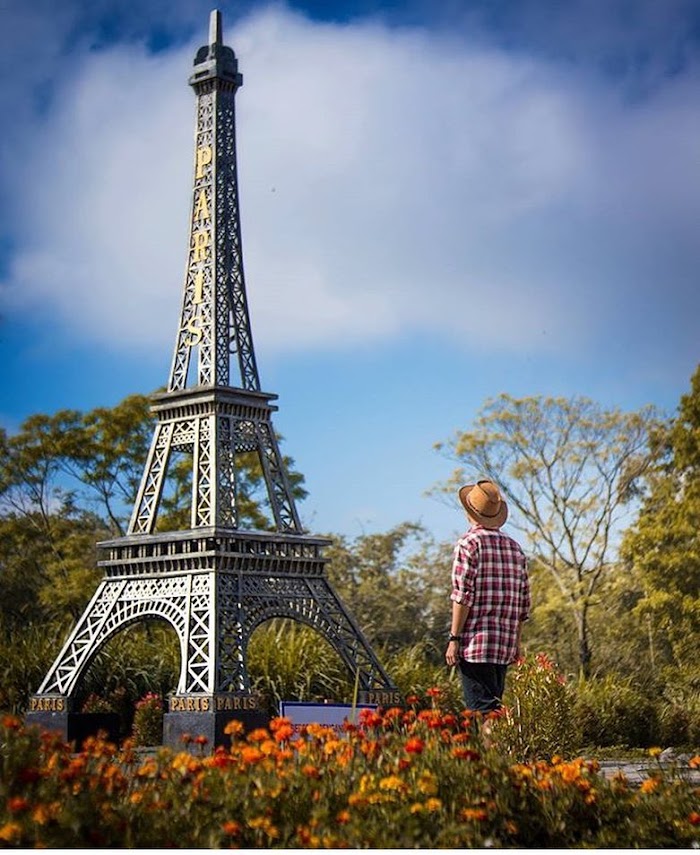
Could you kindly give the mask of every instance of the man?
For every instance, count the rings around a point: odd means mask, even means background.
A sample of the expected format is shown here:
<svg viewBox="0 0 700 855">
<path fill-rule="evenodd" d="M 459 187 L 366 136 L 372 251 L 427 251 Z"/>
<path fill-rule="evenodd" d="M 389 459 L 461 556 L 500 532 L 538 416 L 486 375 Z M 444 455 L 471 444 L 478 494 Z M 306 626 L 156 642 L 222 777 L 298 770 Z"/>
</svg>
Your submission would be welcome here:
<svg viewBox="0 0 700 855">
<path fill-rule="evenodd" d="M 458 492 L 471 527 L 456 543 L 452 573 L 452 615 L 449 641 L 445 656 L 447 664 L 460 669 L 466 708 L 485 714 L 501 707 L 507 669 L 520 655 L 520 642 L 522 623 L 529 618 L 530 592 L 526 558 L 519 544 L 500 530 L 508 517 L 508 508 L 496 484 L 489 480 L 480 480 L 475 484 L 465 485 Z"/>
</svg>

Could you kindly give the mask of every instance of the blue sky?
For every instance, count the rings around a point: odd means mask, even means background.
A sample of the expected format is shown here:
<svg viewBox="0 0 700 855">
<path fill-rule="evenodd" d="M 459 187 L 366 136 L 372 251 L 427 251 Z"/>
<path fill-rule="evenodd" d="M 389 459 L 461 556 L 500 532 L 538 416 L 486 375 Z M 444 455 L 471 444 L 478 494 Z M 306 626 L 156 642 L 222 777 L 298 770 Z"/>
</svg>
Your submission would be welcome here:
<svg viewBox="0 0 700 855">
<path fill-rule="evenodd" d="M 650 403 L 673 413 L 698 362 L 700 239 L 700 2 L 646 0 L 338 2 L 221 2 L 225 42 L 235 49 L 245 83 L 237 98 L 243 248 L 254 338 L 263 388 L 280 396 L 275 425 L 311 493 L 299 511 L 310 530 L 354 536 L 409 520 L 422 521 L 439 539 L 452 537 L 463 523 L 457 507 L 423 494 L 453 470 L 432 445 L 469 426 L 486 399 L 500 394 L 585 396 L 629 411 Z M 114 405 L 131 392 L 149 393 L 166 382 L 175 338 L 185 261 L 195 99 L 186 82 L 196 49 L 206 41 L 211 0 L 0 1 L 0 257 L 0 354 L 4 369 L 0 421 L 11 432 L 31 413 Z"/>
</svg>

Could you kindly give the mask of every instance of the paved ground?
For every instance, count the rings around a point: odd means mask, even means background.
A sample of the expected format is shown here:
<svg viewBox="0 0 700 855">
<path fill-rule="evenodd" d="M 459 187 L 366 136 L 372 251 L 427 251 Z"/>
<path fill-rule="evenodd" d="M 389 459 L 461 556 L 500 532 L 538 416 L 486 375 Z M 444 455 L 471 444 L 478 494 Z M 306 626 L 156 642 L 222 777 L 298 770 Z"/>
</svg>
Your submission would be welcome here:
<svg viewBox="0 0 700 855">
<path fill-rule="evenodd" d="M 601 770 L 607 778 L 612 778 L 617 772 L 622 772 L 630 783 L 639 784 L 661 766 L 664 770 L 670 770 L 674 764 L 683 771 L 684 776 L 696 783 L 700 784 L 700 769 L 690 769 L 687 764 L 688 757 L 683 756 L 676 759 L 661 759 L 657 761 L 650 758 L 644 758 L 637 760 L 609 760 L 599 761 Z"/>
</svg>

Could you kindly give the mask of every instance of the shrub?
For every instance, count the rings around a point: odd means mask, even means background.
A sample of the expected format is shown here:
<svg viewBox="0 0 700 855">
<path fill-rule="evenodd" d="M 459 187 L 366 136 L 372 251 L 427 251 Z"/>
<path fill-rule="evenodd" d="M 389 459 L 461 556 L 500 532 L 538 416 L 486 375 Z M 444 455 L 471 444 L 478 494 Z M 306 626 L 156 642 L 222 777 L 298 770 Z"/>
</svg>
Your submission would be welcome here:
<svg viewBox="0 0 700 855">
<path fill-rule="evenodd" d="M 500 749 L 512 757 L 522 760 L 548 758 L 554 755 L 572 756 L 579 743 L 579 731 L 575 724 L 573 708 L 574 704 L 573 692 L 563 676 L 557 672 L 553 663 L 544 652 L 524 659 L 509 669 L 506 692 L 504 698 L 504 707 L 493 727 L 493 735 Z"/>
<path fill-rule="evenodd" d="M 700 845 L 700 818 L 694 786 L 680 770 L 668 774 L 659 766 L 637 791 L 620 776 L 608 782 L 594 761 L 553 759 L 514 765 L 483 742 L 473 716 L 448 714 L 437 709 L 387 709 L 384 713 L 362 710 L 359 727 L 348 727 L 344 733 L 315 725 L 305 726 L 296 738 L 290 721 L 273 718 L 268 729 L 251 730 L 244 739 L 239 721 L 230 723 L 231 747 L 208 754 L 162 750 L 142 759 L 127 745 L 121 751 L 99 739 L 89 739 L 79 754 L 52 735 L 21 727 L 19 720 L 6 716 L 0 727 L 0 844 L 24 848 L 407 848 L 593 848 L 688 847 Z M 203 748 L 206 741 L 195 736 L 190 749 Z M 690 762 L 700 767 L 700 755 Z"/>
<path fill-rule="evenodd" d="M 386 668 L 404 698 L 413 696 L 426 697 L 429 689 L 438 688 L 441 708 L 457 713 L 461 711 L 464 705 L 460 678 L 457 669 L 447 669 L 442 658 L 444 650 L 438 652 L 430 642 L 423 642 L 407 647 L 387 658 Z M 434 662 L 436 656 L 440 664 Z"/>
<path fill-rule="evenodd" d="M 676 746 L 685 745 L 689 739 L 691 716 L 690 710 L 686 707 L 671 703 L 662 703 L 658 715 L 658 743 L 665 746 Z"/>
<path fill-rule="evenodd" d="M 262 698 L 270 709 L 277 708 L 281 700 L 348 700 L 352 697 L 353 681 L 340 657 L 325 638 L 317 631 L 306 625 L 287 619 L 275 619 L 264 624 L 253 633 L 247 652 L 247 665 L 253 691 Z"/>
<path fill-rule="evenodd" d="M 158 694 L 148 693 L 138 701 L 135 707 L 133 726 L 133 738 L 136 745 L 149 746 L 160 745 L 162 741 L 164 712 L 162 699 Z"/>
<path fill-rule="evenodd" d="M 606 747 L 611 746 L 646 747 L 656 744 L 658 738 L 658 718 L 654 704 L 648 697 L 635 689 L 629 683 L 610 677 L 600 680 L 592 680 L 580 683 L 576 691 L 575 713 L 583 745 Z"/>
</svg>

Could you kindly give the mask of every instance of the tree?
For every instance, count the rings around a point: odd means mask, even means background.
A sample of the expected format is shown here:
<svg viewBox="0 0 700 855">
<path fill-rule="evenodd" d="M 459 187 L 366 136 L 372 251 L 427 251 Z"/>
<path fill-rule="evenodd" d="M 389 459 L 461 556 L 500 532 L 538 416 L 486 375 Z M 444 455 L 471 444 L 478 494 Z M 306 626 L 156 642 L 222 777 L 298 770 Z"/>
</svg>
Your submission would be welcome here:
<svg viewBox="0 0 700 855">
<path fill-rule="evenodd" d="M 0 432 L 0 500 L 5 509 L 22 515 L 37 514 L 46 526 L 58 507 L 94 512 L 108 529 L 107 536 L 124 536 L 146 461 L 154 426 L 148 396 L 130 395 L 113 408 L 98 408 L 86 413 L 74 410 L 62 410 L 52 415 L 39 414 L 29 417 L 14 437 Z M 236 459 L 239 467 L 238 492 L 240 525 L 263 529 L 270 527 L 262 468 L 258 454 L 242 454 Z M 177 453 L 168 472 L 168 482 L 162 503 L 159 530 L 189 529 L 192 469 L 188 455 Z M 283 457 L 294 497 L 298 500 L 305 498 L 304 477 L 293 469 L 293 459 Z"/>
<path fill-rule="evenodd" d="M 572 616 L 576 629 L 579 665 L 583 677 L 590 675 L 592 650 L 589 618 L 603 580 L 614 570 L 618 539 L 630 501 L 636 498 L 642 478 L 650 463 L 649 434 L 659 419 L 651 406 L 632 413 L 603 409 L 587 398 L 515 397 L 504 394 L 485 403 L 472 430 L 457 433 L 450 441 L 435 446 L 460 463 L 450 479 L 435 491 L 454 495 L 461 484 L 487 477 L 499 484 L 512 508 L 511 524 L 524 533 L 531 551 L 557 585 L 564 606 Z"/>
<path fill-rule="evenodd" d="M 441 645 L 448 628 L 450 609 L 449 603 L 451 554 L 443 544 L 435 544 L 420 525 L 405 522 L 384 533 L 365 534 L 351 541 L 339 536 L 331 536 L 332 544 L 325 552 L 330 561 L 329 575 L 343 601 L 372 645 L 392 653 L 417 642 L 438 638 Z"/>
<path fill-rule="evenodd" d="M 676 417 L 655 435 L 655 443 L 659 451 L 657 462 L 649 475 L 649 491 L 643 502 L 639 516 L 624 538 L 622 552 L 631 572 L 637 574 L 641 582 L 642 595 L 635 607 L 635 614 L 648 628 L 650 649 L 654 652 L 653 666 L 668 664 L 680 666 L 697 662 L 697 648 L 700 635 L 700 365 L 692 376 L 690 392 L 681 398 Z"/>
</svg>

